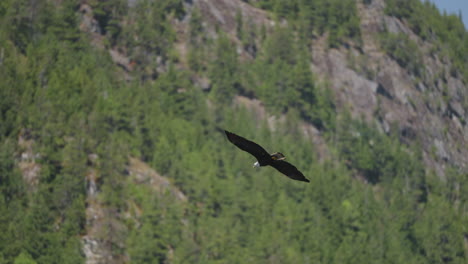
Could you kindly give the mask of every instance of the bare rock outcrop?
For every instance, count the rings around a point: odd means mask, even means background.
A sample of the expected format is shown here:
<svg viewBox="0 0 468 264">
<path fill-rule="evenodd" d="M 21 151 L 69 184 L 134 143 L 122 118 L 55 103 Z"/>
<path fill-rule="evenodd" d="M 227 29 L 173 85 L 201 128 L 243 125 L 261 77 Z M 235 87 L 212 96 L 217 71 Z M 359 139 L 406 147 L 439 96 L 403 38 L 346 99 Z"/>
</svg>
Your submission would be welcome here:
<svg viewBox="0 0 468 264">
<path fill-rule="evenodd" d="M 150 186 L 158 193 L 163 194 L 169 192 L 173 197 L 179 201 L 186 202 L 188 198 L 181 191 L 166 178 L 160 175 L 153 169 L 149 165 L 138 159 L 131 157 L 129 159 L 129 163 L 128 170 L 130 175 L 134 180 L 138 184 L 144 184 Z"/>
<path fill-rule="evenodd" d="M 194 0 L 193 4 L 195 8 L 199 9 L 205 23 L 206 28 L 208 28 L 213 36 L 216 34 L 216 27 L 220 27 L 222 31 L 231 35 L 236 35 L 236 16 L 241 15 L 245 21 L 249 21 L 253 25 L 259 26 L 263 25 L 267 26 L 275 23 L 268 18 L 268 14 L 264 10 L 258 9 L 240 0 Z"/>
<path fill-rule="evenodd" d="M 18 145 L 21 151 L 19 157 L 18 163 L 18 167 L 23 177 L 23 179 L 27 185 L 30 191 L 34 191 L 39 183 L 39 177 L 40 175 L 41 165 L 35 161 L 40 158 L 40 154 L 35 152 L 33 148 L 34 144 L 34 140 L 31 138 L 30 133 L 26 129 L 22 129 L 19 136 L 18 141 Z"/>
<path fill-rule="evenodd" d="M 456 166 L 464 171 L 468 171 L 468 90 L 463 82 L 451 73 L 451 65 L 449 60 L 431 52 L 432 44 L 421 39 L 412 31 L 407 22 L 385 14 L 385 0 L 374 0 L 367 4 L 357 1 L 361 29 L 362 43 L 360 47 L 343 47 L 331 50 L 327 45 L 327 35 L 319 36 L 311 43 L 311 68 L 319 80 L 330 83 L 337 102 L 338 111 L 346 109 L 356 118 L 364 117 L 367 122 L 378 125 L 382 132 L 390 133 L 392 128 L 396 129 L 403 144 L 418 144 L 422 146 L 424 159 L 428 169 L 434 170 L 443 179 L 446 166 Z M 202 16 L 205 28 L 211 37 L 216 37 L 216 27 L 227 33 L 236 44 L 236 15 L 242 14 L 243 19 L 251 21 L 257 27 L 265 26 L 272 27 L 278 26 L 268 17 L 268 13 L 239 0 L 194 0 L 190 8 L 198 8 Z M 409 39 L 417 44 L 422 55 L 421 76 L 417 76 L 399 65 L 397 61 L 386 53 L 381 46 L 379 34 L 386 30 L 391 33 L 399 33 L 407 35 Z M 267 119 L 272 130 L 279 117 L 269 117 L 264 111 L 260 101 L 241 97 L 236 97 L 235 102 L 255 112 L 258 119 Z"/>
<path fill-rule="evenodd" d="M 99 196 L 98 181 L 99 176 L 97 171 L 91 167 L 99 161 L 99 156 L 95 154 L 89 154 L 88 159 L 91 166 L 86 177 L 87 188 L 86 211 L 86 233 L 82 238 L 83 251 L 86 258 L 86 264 L 125 263 L 129 261 L 127 256 L 119 256 L 112 252 L 112 245 L 116 245 L 121 248 L 125 248 L 125 242 L 122 235 L 126 229 L 123 219 L 129 219 L 138 222 L 137 218 L 142 214 L 141 210 L 134 204 L 130 201 L 127 201 L 131 212 L 115 212 L 113 208 L 106 207 Z M 166 178 L 160 175 L 153 169 L 149 165 L 138 159 L 130 157 L 127 169 L 129 176 L 129 180 L 133 181 L 135 184 L 149 186 L 156 194 L 161 195 L 170 194 L 176 201 L 183 202 L 187 202 L 187 197 Z"/>
<path fill-rule="evenodd" d="M 379 123 L 383 131 L 388 132 L 391 125 L 396 125 L 402 142 L 409 144 L 419 142 L 423 148 L 425 161 L 429 168 L 435 170 L 439 176 L 443 177 L 446 166 L 452 165 L 468 171 L 467 111 L 468 91 L 462 81 L 449 74 L 450 64 L 446 60 L 442 60 L 435 55 L 430 55 L 431 44 L 424 42 L 402 21 L 384 14 L 385 3 L 380 0 L 374 0 L 371 5 L 358 4 L 361 20 L 361 29 L 363 40 L 362 53 L 353 49 L 326 49 L 325 41 L 320 39 L 315 42 L 312 48 L 312 69 L 319 78 L 330 81 L 338 101 L 337 105 L 341 108 L 347 108 L 356 117 L 364 116 L 367 121 Z M 415 77 L 381 50 L 377 34 L 386 28 L 389 32 L 406 34 L 420 46 L 420 50 L 423 54 L 424 74 L 422 78 Z M 364 62 L 366 70 L 359 69 L 356 65 Z"/>
</svg>

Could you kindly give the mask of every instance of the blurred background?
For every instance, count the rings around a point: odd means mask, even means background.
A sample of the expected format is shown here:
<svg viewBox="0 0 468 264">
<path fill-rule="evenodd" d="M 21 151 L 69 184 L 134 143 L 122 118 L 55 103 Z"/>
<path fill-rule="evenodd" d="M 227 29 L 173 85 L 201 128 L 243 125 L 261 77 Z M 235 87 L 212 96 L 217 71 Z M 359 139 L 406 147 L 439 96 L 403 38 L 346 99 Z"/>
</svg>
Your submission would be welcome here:
<svg viewBox="0 0 468 264">
<path fill-rule="evenodd" d="M 0 13 L 0 263 L 88 263 L 468 263 L 468 33 L 459 12 L 442 12 L 431 2 L 417 0 L 1 0 Z M 311 184 L 290 180 L 272 168 L 253 169 L 254 158 L 229 143 L 220 129 L 229 130 L 261 144 L 270 152 L 280 151 L 311 180 Z"/>
</svg>

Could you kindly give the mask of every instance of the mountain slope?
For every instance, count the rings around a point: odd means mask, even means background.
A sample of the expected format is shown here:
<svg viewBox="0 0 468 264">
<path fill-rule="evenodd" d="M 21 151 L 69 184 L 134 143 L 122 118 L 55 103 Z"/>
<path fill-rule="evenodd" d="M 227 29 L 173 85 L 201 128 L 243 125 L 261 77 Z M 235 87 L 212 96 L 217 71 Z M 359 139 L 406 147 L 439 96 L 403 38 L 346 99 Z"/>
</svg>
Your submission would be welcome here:
<svg viewBox="0 0 468 264">
<path fill-rule="evenodd" d="M 468 256 L 467 207 L 467 128 L 466 49 L 467 33 L 457 17 L 442 15 L 427 2 L 390 0 L 354 1 L 183 0 L 92 1 L 7 0 L 0 3 L 0 173 L 0 217 L 1 221 L 0 262 L 61 263 L 454 263 L 465 263 Z M 312 182 L 307 185 L 292 181 L 270 168 L 252 169 L 253 158 L 231 146 L 219 129 L 224 128 L 260 143 L 268 149 L 282 151 Z"/>
</svg>

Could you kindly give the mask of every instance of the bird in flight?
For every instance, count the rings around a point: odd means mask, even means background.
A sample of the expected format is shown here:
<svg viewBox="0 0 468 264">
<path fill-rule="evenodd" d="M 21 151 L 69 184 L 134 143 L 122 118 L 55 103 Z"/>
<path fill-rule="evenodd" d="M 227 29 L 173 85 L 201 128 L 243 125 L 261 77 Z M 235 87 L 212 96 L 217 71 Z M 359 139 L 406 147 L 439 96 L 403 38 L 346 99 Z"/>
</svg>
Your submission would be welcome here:
<svg viewBox="0 0 468 264">
<path fill-rule="evenodd" d="M 310 182 L 295 166 L 285 161 L 284 162 L 285 157 L 282 153 L 278 152 L 270 154 L 262 147 L 256 143 L 246 139 L 242 137 L 228 131 L 224 130 L 228 140 L 242 150 L 247 152 L 254 156 L 258 161 L 254 163 L 254 167 L 266 166 L 270 165 L 285 175 L 294 180 L 302 181 L 306 182 Z"/>
</svg>

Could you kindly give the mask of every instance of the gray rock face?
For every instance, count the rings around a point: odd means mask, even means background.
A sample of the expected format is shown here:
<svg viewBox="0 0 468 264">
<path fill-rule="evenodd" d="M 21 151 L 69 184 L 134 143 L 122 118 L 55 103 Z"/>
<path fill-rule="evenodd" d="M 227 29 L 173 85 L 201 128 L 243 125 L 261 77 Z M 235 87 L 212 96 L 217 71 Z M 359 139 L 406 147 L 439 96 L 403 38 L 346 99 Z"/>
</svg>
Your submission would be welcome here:
<svg viewBox="0 0 468 264">
<path fill-rule="evenodd" d="M 107 263 L 106 259 L 105 258 L 106 254 L 102 251 L 102 247 L 100 242 L 95 239 L 88 237 L 90 236 L 85 236 L 82 238 L 83 248 L 83 253 L 85 254 L 86 258 L 86 264 L 96 264 Z"/>
<path fill-rule="evenodd" d="M 402 21 L 384 14 L 385 2 L 381 0 L 373 0 L 368 6 L 357 0 L 358 11 L 361 19 L 361 28 L 363 43 L 361 50 L 351 48 L 327 49 L 326 36 L 321 36 L 312 43 L 311 69 L 320 80 L 329 82 L 336 98 L 338 108 L 350 110 L 353 117 L 358 118 L 364 117 L 367 122 L 379 124 L 382 132 L 389 133 L 394 127 L 400 135 L 401 141 L 406 144 L 418 143 L 422 145 L 427 168 L 435 170 L 440 177 L 444 177 L 444 168 L 450 164 L 468 172 L 468 129 L 467 125 L 468 115 L 468 89 L 464 83 L 450 74 L 451 65 L 447 59 L 431 53 L 431 44 L 423 41 Z M 250 21 L 258 27 L 262 25 L 270 27 L 276 26 L 267 16 L 265 12 L 239 0 L 194 0 L 192 7 L 200 9 L 207 28 L 218 26 L 235 40 L 236 10 L 240 10 L 245 21 Z M 394 33 L 406 34 L 410 40 L 416 42 L 423 56 L 422 60 L 424 64 L 422 77 L 414 76 L 384 52 L 380 46 L 378 34 L 385 30 Z M 217 35 L 213 29 L 210 34 Z M 281 25 L 287 27 L 287 22 Z"/>
<path fill-rule="evenodd" d="M 435 169 L 442 178 L 443 168 L 451 164 L 468 172 L 468 88 L 451 70 L 451 65 L 448 59 L 432 52 L 432 44 L 422 41 L 407 25 L 405 21 L 384 14 L 385 0 L 374 0 L 366 5 L 357 0 L 363 44 L 359 49 L 351 48 L 328 49 L 326 42 L 326 35 L 313 40 L 312 46 L 311 69 L 320 80 L 329 82 L 337 100 L 339 110 L 348 109 L 355 118 L 364 117 L 367 122 L 379 124 L 382 132 L 389 133 L 392 128 L 397 128 L 402 142 L 409 144 L 416 142 L 422 145 L 426 162 L 429 169 Z M 196 9 L 201 13 L 205 34 L 216 39 L 218 31 L 223 31 L 237 44 L 241 43 L 236 34 L 236 17 L 241 15 L 244 23 L 248 23 L 258 28 L 265 27 L 267 32 L 272 28 L 277 26 L 266 11 L 254 7 L 245 1 L 237 0 L 194 0 L 184 2 L 188 13 L 184 20 L 173 22 L 179 32 L 187 32 L 191 12 Z M 414 76 L 385 53 L 380 45 L 378 34 L 384 30 L 405 34 L 420 47 L 423 65 L 421 76 Z M 88 33 L 101 31 L 89 15 L 93 11 L 83 4 L 83 21 L 82 26 Z M 183 61 L 186 61 L 186 38 L 180 37 L 176 45 Z M 196 75 L 193 82 L 202 89 L 210 90 L 210 81 Z M 127 59 L 111 54 L 118 65 L 128 65 Z M 246 59 L 252 59 L 246 53 L 238 48 L 239 54 Z M 129 7 L 134 5 L 137 0 L 128 0 Z M 281 27 L 288 27 L 287 21 L 281 21 Z"/>
<path fill-rule="evenodd" d="M 80 28 L 82 31 L 100 34 L 102 33 L 102 30 L 98 22 L 94 19 L 92 14 L 92 10 L 90 6 L 86 4 L 84 4 L 80 6 L 80 11 L 82 15 L 81 24 L 80 23 Z"/>
<path fill-rule="evenodd" d="M 256 8 L 240 0 L 193 0 L 193 5 L 200 10 L 206 23 L 206 28 L 210 30 L 214 36 L 217 25 L 226 33 L 235 34 L 236 28 L 236 17 L 239 12 L 245 20 L 257 26 L 264 25 L 271 25 L 273 22 L 269 20 L 265 11 Z"/>
<path fill-rule="evenodd" d="M 348 104 L 352 109 L 352 113 L 357 119 L 359 116 L 353 114 L 363 114 L 366 119 L 370 121 L 373 116 L 373 112 L 367 111 L 368 108 L 375 108 L 377 104 L 377 91 L 378 85 L 375 81 L 369 80 L 348 67 L 345 54 L 336 50 L 331 50 L 323 55 L 326 56 L 328 71 L 330 75 L 333 79 L 333 83 L 340 92 L 337 94 L 341 105 Z"/>
<path fill-rule="evenodd" d="M 18 140 L 18 144 L 22 150 L 20 157 L 18 161 L 18 166 L 20 170 L 24 180 L 27 184 L 29 191 L 35 191 L 38 184 L 40 175 L 41 167 L 40 163 L 35 160 L 40 158 L 40 154 L 35 152 L 34 147 L 34 140 L 30 138 L 27 131 L 24 128 L 20 133 Z"/>
<path fill-rule="evenodd" d="M 447 61 L 442 61 L 436 56 L 430 54 L 431 45 L 422 41 L 401 21 L 383 14 L 383 1 L 373 1 L 373 4 L 366 6 L 358 3 L 361 20 L 361 26 L 364 42 L 363 53 L 359 56 L 364 57 L 368 68 L 375 72 L 375 77 L 364 76 L 354 70 L 355 66 L 347 60 L 347 55 L 354 53 L 353 49 L 325 50 L 324 43 L 319 40 L 313 45 L 313 64 L 312 68 L 316 75 L 325 80 L 329 80 L 337 98 L 339 108 L 349 108 L 355 117 L 363 116 L 369 121 L 379 122 L 383 131 L 388 133 L 390 124 L 397 125 L 402 141 L 409 144 L 413 142 L 421 142 L 425 153 L 425 160 L 429 168 L 433 169 L 443 178 L 444 168 L 450 164 L 468 172 L 468 158 L 467 123 L 468 89 L 462 81 L 449 75 L 451 65 Z M 420 46 L 425 66 L 425 74 L 421 81 L 400 66 L 391 58 L 379 50 L 379 45 L 376 33 L 386 27 L 390 32 L 406 34 Z M 377 107 L 381 117 L 375 115 Z"/>
</svg>

